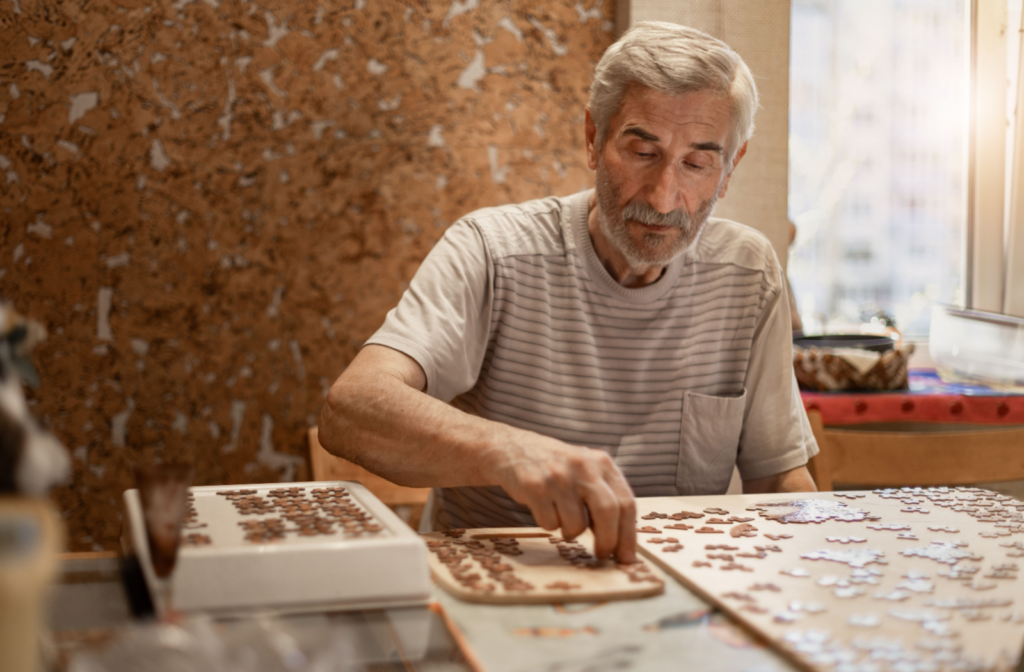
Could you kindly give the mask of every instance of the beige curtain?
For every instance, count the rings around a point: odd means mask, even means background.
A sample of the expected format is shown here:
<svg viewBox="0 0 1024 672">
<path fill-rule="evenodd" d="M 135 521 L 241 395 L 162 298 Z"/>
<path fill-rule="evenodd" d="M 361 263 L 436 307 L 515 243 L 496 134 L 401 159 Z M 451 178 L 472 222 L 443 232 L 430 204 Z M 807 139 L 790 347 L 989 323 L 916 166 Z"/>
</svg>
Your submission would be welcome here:
<svg viewBox="0 0 1024 672">
<path fill-rule="evenodd" d="M 756 117 L 756 129 L 747 153 L 732 180 L 726 198 L 719 202 L 714 215 L 735 220 L 759 230 L 769 237 L 784 268 L 787 260 L 788 226 L 787 201 L 788 193 L 789 74 L 790 0 L 617 0 L 617 29 L 621 32 L 638 22 L 648 20 L 667 21 L 690 26 L 706 32 L 727 43 L 742 56 L 754 75 L 760 97 L 760 108 Z"/>
</svg>

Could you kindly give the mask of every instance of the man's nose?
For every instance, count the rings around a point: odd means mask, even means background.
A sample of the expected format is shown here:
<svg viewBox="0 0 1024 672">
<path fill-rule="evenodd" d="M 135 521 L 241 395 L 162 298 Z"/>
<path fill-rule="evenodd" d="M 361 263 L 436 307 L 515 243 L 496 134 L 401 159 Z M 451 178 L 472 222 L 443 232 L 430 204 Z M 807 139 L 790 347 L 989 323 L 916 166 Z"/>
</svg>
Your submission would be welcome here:
<svg viewBox="0 0 1024 672">
<path fill-rule="evenodd" d="M 678 208 L 682 202 L 682 193 L 679 174 L 675 167 L 671 165 L 660 165 L 654 169 L 646 196 L 648 203 L 660 213 L 667 214 Z"/>
</svg>

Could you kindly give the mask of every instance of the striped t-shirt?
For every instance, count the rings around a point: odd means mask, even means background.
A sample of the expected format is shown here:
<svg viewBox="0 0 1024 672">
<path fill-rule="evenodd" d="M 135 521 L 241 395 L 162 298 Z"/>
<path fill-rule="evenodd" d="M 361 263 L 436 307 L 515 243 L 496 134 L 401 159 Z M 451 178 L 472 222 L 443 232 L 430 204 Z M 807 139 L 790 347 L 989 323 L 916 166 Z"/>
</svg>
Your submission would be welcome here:
<svg viewBox="0 0 1024 672">
<path fill-rule="evenodd" d="M 803 465 L 817 450 L 793 375 L 789 308 L 782 271 L 768 239 L 753 229 L 724 219 L 710 219 L 693 245 L 648 286 L 632 289 L 617 284 L 599 260 L 587 229 L 590 191 L 563 198 L 556 197 L 475 211 L 452 225 L 424 261 L 401 300 L 369 343 L 391 347 L 416 359 L 427 376 L 427 393 L 469 413 L 609 453 L 639 496 L 724 494 L 735 464 L 745 480 L 765 477 Z M 497 486 L 438 489 L 434 520 L 435 528 L 533 525 L 532 515 Z"/>
</svg>

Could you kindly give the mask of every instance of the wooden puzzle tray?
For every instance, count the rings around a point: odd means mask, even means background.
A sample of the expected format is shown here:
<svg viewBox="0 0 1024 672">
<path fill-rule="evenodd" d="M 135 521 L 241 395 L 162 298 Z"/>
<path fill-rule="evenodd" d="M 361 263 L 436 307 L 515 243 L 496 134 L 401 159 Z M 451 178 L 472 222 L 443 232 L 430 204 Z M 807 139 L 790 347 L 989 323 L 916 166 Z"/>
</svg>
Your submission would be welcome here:
<svg viewBox="0 0 1024 672">
<path fill-rule="evenodd" d="M 768 642 L 803 669 L 860 672 L 1016 669 L 1024 638 L 1024 583 L 1018 579 L 1024 554 L 1024 502 L 974 488 L 905 488 L 865 492 L 646 498 L 638 500 L 638 535 L 642 551 L 678 580 Z"/>
<path fill-rule="evenodd" d="M 435 582 L 447 592 L 464 601 L 493 604 L 522 604 L 590 602 L 647 597 L 663 593 L 664 583 L 660 573 L 641 560 L 630 565 L 618 565 L 613 561 L 600 561 L 593 554 L 593 538 L 589 531 L 572 542 L 539 528 L 481 528 L 423 534 L 427 542 L 429 563 Z"/>
<path fill-rule="evenodd" d="M 182 543 L 173 577 L 173 607 L 178 610 L 229 613 L 255 608 L 272 608 L 285 611 L 333 608 L 348 609 L 428 603 L 431 590 L 424 543 L 407 525 L 359 483 L 338 481 L 301 483 L 195 487 L 190 490 L 189 507 L 182 533 Z M 124 494 L 132 551 L 139 559 L 152 595 L 160 599 L 150 561 L 138 492 L 130 489 Z"/>
</svg>

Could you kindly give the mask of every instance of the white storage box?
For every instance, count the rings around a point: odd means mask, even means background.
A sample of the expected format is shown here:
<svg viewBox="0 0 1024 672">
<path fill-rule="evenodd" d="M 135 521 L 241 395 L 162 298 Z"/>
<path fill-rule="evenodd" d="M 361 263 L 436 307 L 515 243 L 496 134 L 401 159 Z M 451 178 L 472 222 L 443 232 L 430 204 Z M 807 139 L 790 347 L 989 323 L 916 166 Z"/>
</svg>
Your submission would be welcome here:
<svg viewBox="0 0 1024 672">
<path fill-rule="evenodd" d="M 290 612 L 316 610 L 378 608 L 424 604 L 430 601 L 431 590 L 425 542 L 362 485 L 354 482 L 309 482 L 301 483 L 192 487 L 190 507 L 182 533 L 183 541 L 173 575 L 173 608 L 185 612 L 203 611 L 222 615 L 264 608 Z M 138 558 L 151 594 L 158 603 L 162 599 L 151 564 L 138 490 L 131 489 L 124 494 L 133 551 Z M 165 605 L 157 603 L 154 607 L 161 613 Z"/>
<path fill-rule="evenodd" d="M 1024 385 L 1024 319 L 985 312 L 960 310 L 946 306 L 933 306 L 929 342 L 929 355 L 939 369 L 946 369 L 961 378 L 972 379 L 982 383 L 992 383 L 1010 385 Z"/>
</svg>

